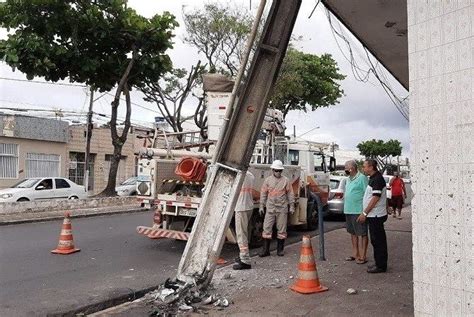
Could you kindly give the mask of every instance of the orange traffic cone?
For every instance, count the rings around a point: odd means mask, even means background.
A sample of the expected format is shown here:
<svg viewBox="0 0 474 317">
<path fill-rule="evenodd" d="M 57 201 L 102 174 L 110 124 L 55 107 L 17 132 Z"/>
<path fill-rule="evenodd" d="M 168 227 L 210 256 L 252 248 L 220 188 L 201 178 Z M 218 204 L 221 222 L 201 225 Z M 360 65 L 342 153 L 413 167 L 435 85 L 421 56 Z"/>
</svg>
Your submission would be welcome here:
<svg viewBox="0 0 474 317">
<path fill-rule="evenodd" d="M 66 212 L 62 227 L 57 248 L 56 249 L 51 251 L 52 253 L 57 254 L 69 254 L 80 251 L 80 249 L 74 247 L 73 237 L 72 232 L 72 228 L 70 220 L 70 214 Z"/>
<path fill-rule="evenodd" d="M 308 294 L 322 292 L 328 290 L 328 288 L 321 285 L 319 279 L 310 238 L 310 236 L 306 235 L 302 238 L 302 243 L 300 259 L 298 266 L 298 274 L 297 279 L 294 285 L 289 288 L 296 292 L 304 294 Z"/>
</svg>

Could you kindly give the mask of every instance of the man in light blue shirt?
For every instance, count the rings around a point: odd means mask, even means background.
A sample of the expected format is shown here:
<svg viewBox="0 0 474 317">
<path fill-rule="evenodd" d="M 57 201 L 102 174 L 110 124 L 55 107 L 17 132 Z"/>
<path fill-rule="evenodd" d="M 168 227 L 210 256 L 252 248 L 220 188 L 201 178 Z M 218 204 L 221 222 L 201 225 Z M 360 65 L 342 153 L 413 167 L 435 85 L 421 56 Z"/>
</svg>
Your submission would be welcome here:
<svg viewBox="0 0 474 317">
<path fill-rule="evenodd" d="M 345 188 L 344 199 L 344 213 L 346 217 L 346 224 L 347 232 L 351 234 L 352 250 L 352 256 L 346 258 L 347 261 L 356 261 L 357 264 L 362 264 L 367 263 L 368 231 L 367 224 L 357 222 L 357 219 L 363 211 L 363 199 L 368 183 L 367 177 L 358 171 L 357 165 L 355 161 L 349 161 L 345 163 L 345 172 L 348 177 Z"/>
</svg>

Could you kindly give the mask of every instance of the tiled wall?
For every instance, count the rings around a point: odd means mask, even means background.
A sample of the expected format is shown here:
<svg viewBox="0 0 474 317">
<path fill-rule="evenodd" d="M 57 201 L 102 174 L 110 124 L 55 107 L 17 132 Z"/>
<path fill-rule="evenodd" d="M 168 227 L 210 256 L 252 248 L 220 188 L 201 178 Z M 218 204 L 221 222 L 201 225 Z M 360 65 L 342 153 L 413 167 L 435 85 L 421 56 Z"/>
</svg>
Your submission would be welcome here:
<svg viewBox="0 0 474 317">
<path fill-rule="evenodd" d="M 474 315 L 474 137 L 473 76 L 474 54 L 474 0 L 408 0 L 408 23 L 410 86 L 410 115 L 412 174 L 416 196 L 413 202 L 413 246 L 415 315 L 458 316 Z"/>
</svg>

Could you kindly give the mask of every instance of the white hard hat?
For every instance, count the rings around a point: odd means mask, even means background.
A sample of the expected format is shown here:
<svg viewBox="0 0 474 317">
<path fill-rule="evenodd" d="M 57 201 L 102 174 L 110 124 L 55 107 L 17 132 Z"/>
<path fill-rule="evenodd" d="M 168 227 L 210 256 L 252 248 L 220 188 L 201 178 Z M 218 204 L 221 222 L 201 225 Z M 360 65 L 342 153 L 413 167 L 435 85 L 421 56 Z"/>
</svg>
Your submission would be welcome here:
<svg viewBox="0 0 474 317">
<path fill-rule="evenodd" d="M 276 160 L 272 162 L 271 169 L 279 170 L 283 170 L 284 168 L 283 164 L 280 160 Z"/>
</svg>

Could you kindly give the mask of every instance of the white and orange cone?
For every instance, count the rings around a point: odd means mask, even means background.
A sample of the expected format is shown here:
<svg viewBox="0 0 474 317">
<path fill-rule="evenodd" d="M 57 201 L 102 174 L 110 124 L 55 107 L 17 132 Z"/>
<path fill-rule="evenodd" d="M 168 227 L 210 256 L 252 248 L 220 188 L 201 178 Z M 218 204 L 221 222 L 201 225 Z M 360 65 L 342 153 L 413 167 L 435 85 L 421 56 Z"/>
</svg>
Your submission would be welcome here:
<svg viewBox="0 0 474 317">
<path fill-rule="evenodd" d="M 57 248 L 51 251 L 52 253 L 57 254 L 63 254 L 65 255 L 73 253 L 78 252 L 81 250 L 79 249 L 74 247 L 73 237 L 72 232 L 72 227 L 70 219 L 70 214 L 66 212 L 62 227 Z"/>
<path fill-rule="evenodd" d="M 302 238 L 302 243 L 300 259 L 298 266 L 298 274 L 297 279 L 294 285 L 289 288 L 296 292 L 304 294 L 308 294 L 322 292 L 329 290 L 327 287 L 321 285 L 320 283 L 313 251 L 311 243 L 310 236 L 306 235 Z"/>
</svg>

